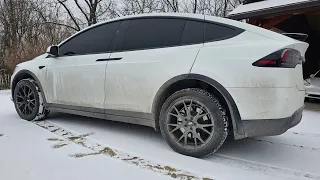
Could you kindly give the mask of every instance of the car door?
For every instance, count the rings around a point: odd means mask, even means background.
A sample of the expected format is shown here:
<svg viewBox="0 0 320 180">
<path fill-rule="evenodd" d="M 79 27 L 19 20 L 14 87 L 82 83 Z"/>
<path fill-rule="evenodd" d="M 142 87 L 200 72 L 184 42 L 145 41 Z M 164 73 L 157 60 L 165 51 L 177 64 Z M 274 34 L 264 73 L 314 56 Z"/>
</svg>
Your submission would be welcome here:
<svg viewBox="0 0 320 180">
<path fill-rule="evenodd" d="M 59 57 L 53 57 L 49 64 L 47 74 L 48 80 L 47 82 L 52 92 L 48 93 L 47 102 L 52 103 L 61 107 L 66 108 L 87 111 L 103 112 L 105 93 L 104 89 L 105 85 L 106 60 L 110 57 L 110 52 L 108 50 L 113 37 L 120 23 L 121 22 L 111 22 L 113 23 L 102 24 L 86 30 L 74 36 L 60 45 L 59 48 Z"/>
<path fill-rule="evenodd" d="M 106 100 L 105 102 L 106 114 L 118 114 L 126 116 L 150 118 L 151 109 L 153 100 L 158 90 L 165 82 L 174 77 L 183 74 L 188 74 L 193 64 L 200 49 L 203 45 L 203 26 L 202 19 L 197 21 L 182 19 L 159 17 L 151 17 L 124 21 L 120 26 L 112 44 L 113 52 L 108 63 L 106 74 Z"/>
</svg>

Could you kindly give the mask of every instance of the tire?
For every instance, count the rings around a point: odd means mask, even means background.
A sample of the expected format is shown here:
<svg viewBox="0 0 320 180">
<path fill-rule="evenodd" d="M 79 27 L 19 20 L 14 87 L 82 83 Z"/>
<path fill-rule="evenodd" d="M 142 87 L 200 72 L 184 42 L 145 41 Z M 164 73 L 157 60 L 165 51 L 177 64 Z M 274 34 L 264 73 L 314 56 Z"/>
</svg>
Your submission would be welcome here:
<svg viewBox="0 0 320 180">
<path fill-rule="evenodd" d="M 170 96 L 163 105 L 160 114 L 160 128 L 162 136 L 173 150 L 184 155 L 201 158 L 209 155 L 217 151 L 225 141 L 228 135 L 228 123 L 225 111 L 217 99 L 211 94 L 204 90 L 195 88 L 184 89 L 177 92 Z"/>
<path fill-rule="evenodd" d="M 45 118 L 49 115 L 50 111 L 46 110 L 46 109 L 43 105 L 43 100 L 42 95 L 39 88 L 36 83 L 33 79 L 23 79 L 18 82 L 14 90 L 14 98 L 13 98 L 16 111 L 21 118 L 28 121 L 37 120 L 41 120 Z"/>
</svg>

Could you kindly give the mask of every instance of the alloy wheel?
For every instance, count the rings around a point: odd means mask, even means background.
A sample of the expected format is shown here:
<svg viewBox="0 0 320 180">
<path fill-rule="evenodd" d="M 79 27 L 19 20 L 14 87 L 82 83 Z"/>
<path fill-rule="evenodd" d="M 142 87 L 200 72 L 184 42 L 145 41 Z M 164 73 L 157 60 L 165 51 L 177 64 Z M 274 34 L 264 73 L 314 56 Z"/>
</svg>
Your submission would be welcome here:
<svg viewBox="0 0 320 180">
<path fill-rule="evenodd" d="M 36 99 L 35 94 L 31 88 L 32 87 L 30 87 L 26 85 L 22 85 L 18 90 L 18 91 L 16 95 L 15 100 L 17 107 L 22 114 L 26 116 L 28 116 L 32 114 L 35 110 L 36 108 Z"/>
<path fill-rule="evenodd" d="M 213 116 L 205 105 L 198 101 L 189 99 L 185 99 L 177 102 L 169 109 L 167 116 L 168 121 L 167 125 L 168 131 L 171 137 L 175 142 L 181 146 L 194 149 L 194 148 L 198 148 L 203 146 L 207 144 L 210 140 L 214 133 L 214 125 Z"/>
</svg>

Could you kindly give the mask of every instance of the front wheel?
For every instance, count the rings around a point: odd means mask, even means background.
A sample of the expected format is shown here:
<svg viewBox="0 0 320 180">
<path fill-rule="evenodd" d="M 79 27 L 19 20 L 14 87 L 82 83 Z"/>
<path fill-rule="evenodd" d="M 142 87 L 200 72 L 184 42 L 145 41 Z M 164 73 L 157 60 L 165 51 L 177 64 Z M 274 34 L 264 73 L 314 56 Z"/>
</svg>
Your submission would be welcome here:
<svg viewBox="0 0 320 180">
<path fill-rule="evenodd" d="M 182 154 L 195 157 L 203 157 L 211 154 L 218 150 L 228 136 L 228 125 L 225 111 L 217 99 L 211 94 L 204 90 L 193 88 L 191 89 L 184 89 L 173 94 L 167 99 L 162 108 L 160 115 L 160 128 L 162 135 L 170 147 L 176 151 Z"/>
<path fill-rule="evenodd" d="M 17 83 L 16 87 L 15 87 L 13 96 L 16 111 L 21 118 L 29 121 L 34 120 L 39 120 L 44 118 L 49 115 L 49 111 L 44 108 L 46 107 L 43 107 L 43 101 L 40 90 L 39 89 L 34 80 L 30 79 L 23 79 Z"/>
</svg>

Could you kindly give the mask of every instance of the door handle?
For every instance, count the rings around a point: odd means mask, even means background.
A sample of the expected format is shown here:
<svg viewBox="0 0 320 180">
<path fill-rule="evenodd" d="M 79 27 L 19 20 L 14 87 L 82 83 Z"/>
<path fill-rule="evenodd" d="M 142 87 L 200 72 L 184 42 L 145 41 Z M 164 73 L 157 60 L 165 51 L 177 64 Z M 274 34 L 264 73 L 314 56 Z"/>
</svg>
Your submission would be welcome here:
<svg viewBox="0 0 320 180">
<path fill-rule="evenodd" d="M 39 66 L 39 69 L 42 69 L 46 66 Z"/>
<path fill-rule="evenodd" d="M 95 60 L 98 62 L 103 61 L 113 61 L 120 60 L 123 58 L 121 57 L 117 58 L 109 58 L 103 59 L 99 59 Z"/>
</svg>

